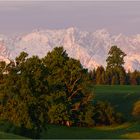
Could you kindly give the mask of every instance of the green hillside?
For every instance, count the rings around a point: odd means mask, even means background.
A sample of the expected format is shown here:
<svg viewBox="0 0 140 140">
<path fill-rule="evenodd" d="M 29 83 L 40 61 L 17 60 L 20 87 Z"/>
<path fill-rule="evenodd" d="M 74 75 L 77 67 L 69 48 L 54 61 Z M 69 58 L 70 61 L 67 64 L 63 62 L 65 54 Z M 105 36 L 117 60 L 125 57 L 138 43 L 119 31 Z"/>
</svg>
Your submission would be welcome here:
<svg viewBox="0 0 140 140">
<path fill-rule="evenodd" d="M 27 139 L 27 138 L 17 135 L 9 133 L 4 132 L 0 132 L 0 139 Z"/>
<path fill-rule="evenodd" d="M 126 85 L 120 86 L 119 85 L 113 86 L 114 85 L 108 86 L 105 85 L 101 86 L 97 86 L 91 87 L 91 90 L 94 91 L 95 97 L 95 101 L 100 100 L 105 101 L 109 101 L 117 110 L 118 111 L 122 112 L 128 119 L 132 119 L 131 112 L 132 112 L 133 104 L 138 100 L 140 100 L 140 86 L 130 86 Z"/>
<path fill-rule="evenodd" d="M 56 126 L 49 126 L 48 131 L 46 131 L 43 133 L 41 138 L 56 139 L 98 139 L 104 139 L 102 138 L 109 139 L 107 138 L 112 139 L 133 138 L 140 138 L 140 132 L 139 134 L 140 125 L 137 123 L 125 123 L 125 124 L 117 126 L 100 127 L 90 128 L 84 128 L 72 127 Z"/>
<path fill-rule="evenodd" d="M 129 86 L 125 85 L 121 86 L 120 85 L 115 86 L 111 85 L 113 86 L 100 85 L 102 86 L 94 86 L 89 88 L 93 91 L 94 91 L 95 97 L 95 101 L 94 99 L 95 103 L 97 100 L 108 101 L 113 105 L 114 105 L 117 110 L 117 111 L 122 112 L 129 122 L 122 125 L 116 126 L 94 127 L 96 128 L 84 128 L 72 127 L 70 128 L 62 126 L 49 126 L 47 133 L 46 131 L 42 134 L 42 138 L 61 138 L 59 139 L 66 138 L 77 138 L 82 139 L 80 138 L 89 139 L 87 138 L 94 139 L 101 139 L 103 138 L 108 139 L 108 138 L 112 139 L 135 138 L 140 138 L 140 132 L 139 134 L 140 128 L 140 124 L 132 122 L 133 117 L 131 115 L 132 108 L 135 101 L 140 100 L 140 86 Z"/>
<path fill-rule="evenodd" d="M 108 139 L 108 138 L 112 139 L 116 139 L 131 138 L 129 139 L 136 138 L 140 138 L 140 124 L 132 121 L 134 119 L 131 115 L 132 108 L 135 101 L 140 100 L 140 86 L 94 86 L 89 88 L 93 91 L 94 91 L 95 97 L 95 102 L 98 100 L 109 101 L 118 111 L 123 113 L 126 118 L 129 121 L 121 125 L 115 126 L 109 126 L 89 128 L 69 127 L 64 126 L 48 125 L 48 129 L 41 134 L 41 138 L 44 139 L 74 139 L 82 139 L 80 138 L 86 139 L 90 138 L 91 139 L 101 139 L 103 138 Z M 0 138 L 3 139 L 7 138 L 20 139 L 20 138 L 24 139 L 24 137 L 8 133 L 0 132 Z"/>
</svg>

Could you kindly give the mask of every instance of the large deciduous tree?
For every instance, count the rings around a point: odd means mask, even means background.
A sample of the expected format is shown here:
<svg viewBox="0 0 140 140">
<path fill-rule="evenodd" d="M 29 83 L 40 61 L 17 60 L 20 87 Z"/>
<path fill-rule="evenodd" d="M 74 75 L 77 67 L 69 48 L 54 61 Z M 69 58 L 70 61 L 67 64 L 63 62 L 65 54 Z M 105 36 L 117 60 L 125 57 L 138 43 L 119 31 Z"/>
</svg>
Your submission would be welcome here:
<svg viewBox="0 0 140 140">
<path fill-rule="evenodd" d="M 80 114 L 82 111 L 86 111 L 86 107 L 88 103 L 92 100 L 92 94 L 87 91 L 88 78 L 87 77 L 87 70 L 82 67 L 81 63 L 77 60 L 68 57 L 67 53 L 63 50 L 63 47 L 56 47 L 53 51 L 48 53 L 46 57 L 43 60 L 44 64 L 49 71 L 48 82 L 50 89 L 50 93 L 49 97 L 50 101 L 49 107 L 51 111 L 47 112 L 51 123 L 59 123 L 68 125 L 77 124 L 80 122 L 79 118 Z"/>
</svg>

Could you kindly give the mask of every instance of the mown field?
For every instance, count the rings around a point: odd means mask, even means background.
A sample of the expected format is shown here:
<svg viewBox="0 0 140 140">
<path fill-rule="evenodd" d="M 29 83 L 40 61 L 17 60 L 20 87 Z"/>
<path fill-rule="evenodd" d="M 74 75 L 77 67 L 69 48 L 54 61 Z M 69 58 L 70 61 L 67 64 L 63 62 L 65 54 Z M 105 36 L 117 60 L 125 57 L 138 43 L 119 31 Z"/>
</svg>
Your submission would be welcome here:
<svg viewBox="0 0 140 140">
<path fill-rule="evenodd" d="M 116 110 L 124 114 L 124 115 L 127 120 L 127 122 L 121 125 L 117 126 L 102 127 L 88 128 L 69 127 L 61 126 L 50 125 L 48 126 L 48 130 L 43 132 L 41 135 L 41 139 L 47 138 L 52 139 L 50 138 L 57 139 L 66 139 L 70 138 L 81 139 L 89 139 L 87 138 L 94 139 L 101 139 L 103 138 L 108 139 L 108 138 L 112 139 L 116 139 L 116 138 L 120 139 L 127 138 L 134 139 L 139 138 L 140 140 L 140 123 L 136 122 L 133 121 L 133 118 L 131 114 L 133 106 L 134 103 L 138 100 L 140 100 L 140 86 L 94 86 L 89 88 L 92 90 L 95 96 L 94 101 L 96 102 L 97 100 L 108 101 L 114 106 Z M 19 136 L 0 132 L 0 138 L 20 138 L 24 138 Z"/>
</svg>

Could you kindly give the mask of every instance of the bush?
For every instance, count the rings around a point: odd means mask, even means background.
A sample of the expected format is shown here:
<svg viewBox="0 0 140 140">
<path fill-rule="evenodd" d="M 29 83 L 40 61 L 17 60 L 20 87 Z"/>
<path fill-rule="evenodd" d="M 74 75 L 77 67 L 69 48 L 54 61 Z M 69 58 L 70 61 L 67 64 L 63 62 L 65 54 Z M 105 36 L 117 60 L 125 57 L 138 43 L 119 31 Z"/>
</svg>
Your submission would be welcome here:
<svg viewBox="0 0 140 140">
<path fill-rule="evenodd" d="M 95 122 L 96 125 L 110 125 L 119 124 L 125 121 L 124 120 L 124 119 L 122 114 L 115 111 L 115 109 L 109 104 L 111 103 L 105 102 L 100 101 L 95 104 L 95 109 L 94 113 L 95 111 L 93 118 Z"/>
<path fill-rule="evenodd" d="M 139 119 L 140 117 L 140 101 L 138 101 L 134 103 L 132 114 L 135 118 Z"/>
</svg>

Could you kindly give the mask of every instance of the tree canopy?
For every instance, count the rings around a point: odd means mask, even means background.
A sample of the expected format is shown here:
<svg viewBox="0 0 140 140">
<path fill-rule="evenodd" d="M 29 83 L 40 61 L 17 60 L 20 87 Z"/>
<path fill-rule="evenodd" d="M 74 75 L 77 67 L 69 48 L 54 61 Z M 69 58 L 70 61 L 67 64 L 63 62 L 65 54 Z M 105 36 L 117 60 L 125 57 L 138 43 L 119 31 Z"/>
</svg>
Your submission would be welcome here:
<svg viewBox="0 0 140 140">
<path fill-rule="evenodd" d="M 124 63 L 124 58 L 126 55 L 121 49 L 116 46 L 112 46 L 108 53 L 108 56 L 106 60 L 107 64 L 107 69 L 122 68 L 125 62 Z"/>
<path fill-rule="evenodd" d="M 16 58 L 14 63 L 12 60 L 9 64 L 2 62 L 0 64 L 0 77 L 1 75 L 0 84 L 0 120 L 12 123 L 14 125 L 20 128 L 22 133 L 26 132 L 25 129 L 29 129 L 33 133 L 32 138 L 38 138 L 42 130 L 45 129 L 47 124 L 56 124 L 70 126 L 82 126 L 91 127 L 98 124 L 109 125 L 114 123 L 119 122 L 113 107 L 112 109 L 109 104 L 99 103 L 95 104 L 93 103 L 94 95 L 90 89 L 88 88 L 91 83 L 90 78 L 87 69 L 83 68 L 79 60 L 74 59 L 69 57 L 65 50 L 61 47 L 56 47 L 43 58 L 40 59 L 38 56 L 29 57 L 27 53 L 23 52 Z M 99 80 L 103 83 L 105 82 L 105 71 L 103 67 L 99 67 L 97 75 Z M 107 105 L 107 109 L 105 113 L 103 111 Z M 109 123 L 104 123 L 106 122 L 102 120 L 108 120 Z M 100 73 L 103 73 L 101 79 L 100 77 Z M 97 118 L 97 115 L 102 118 L 100 119 Z"/>
</svg>

